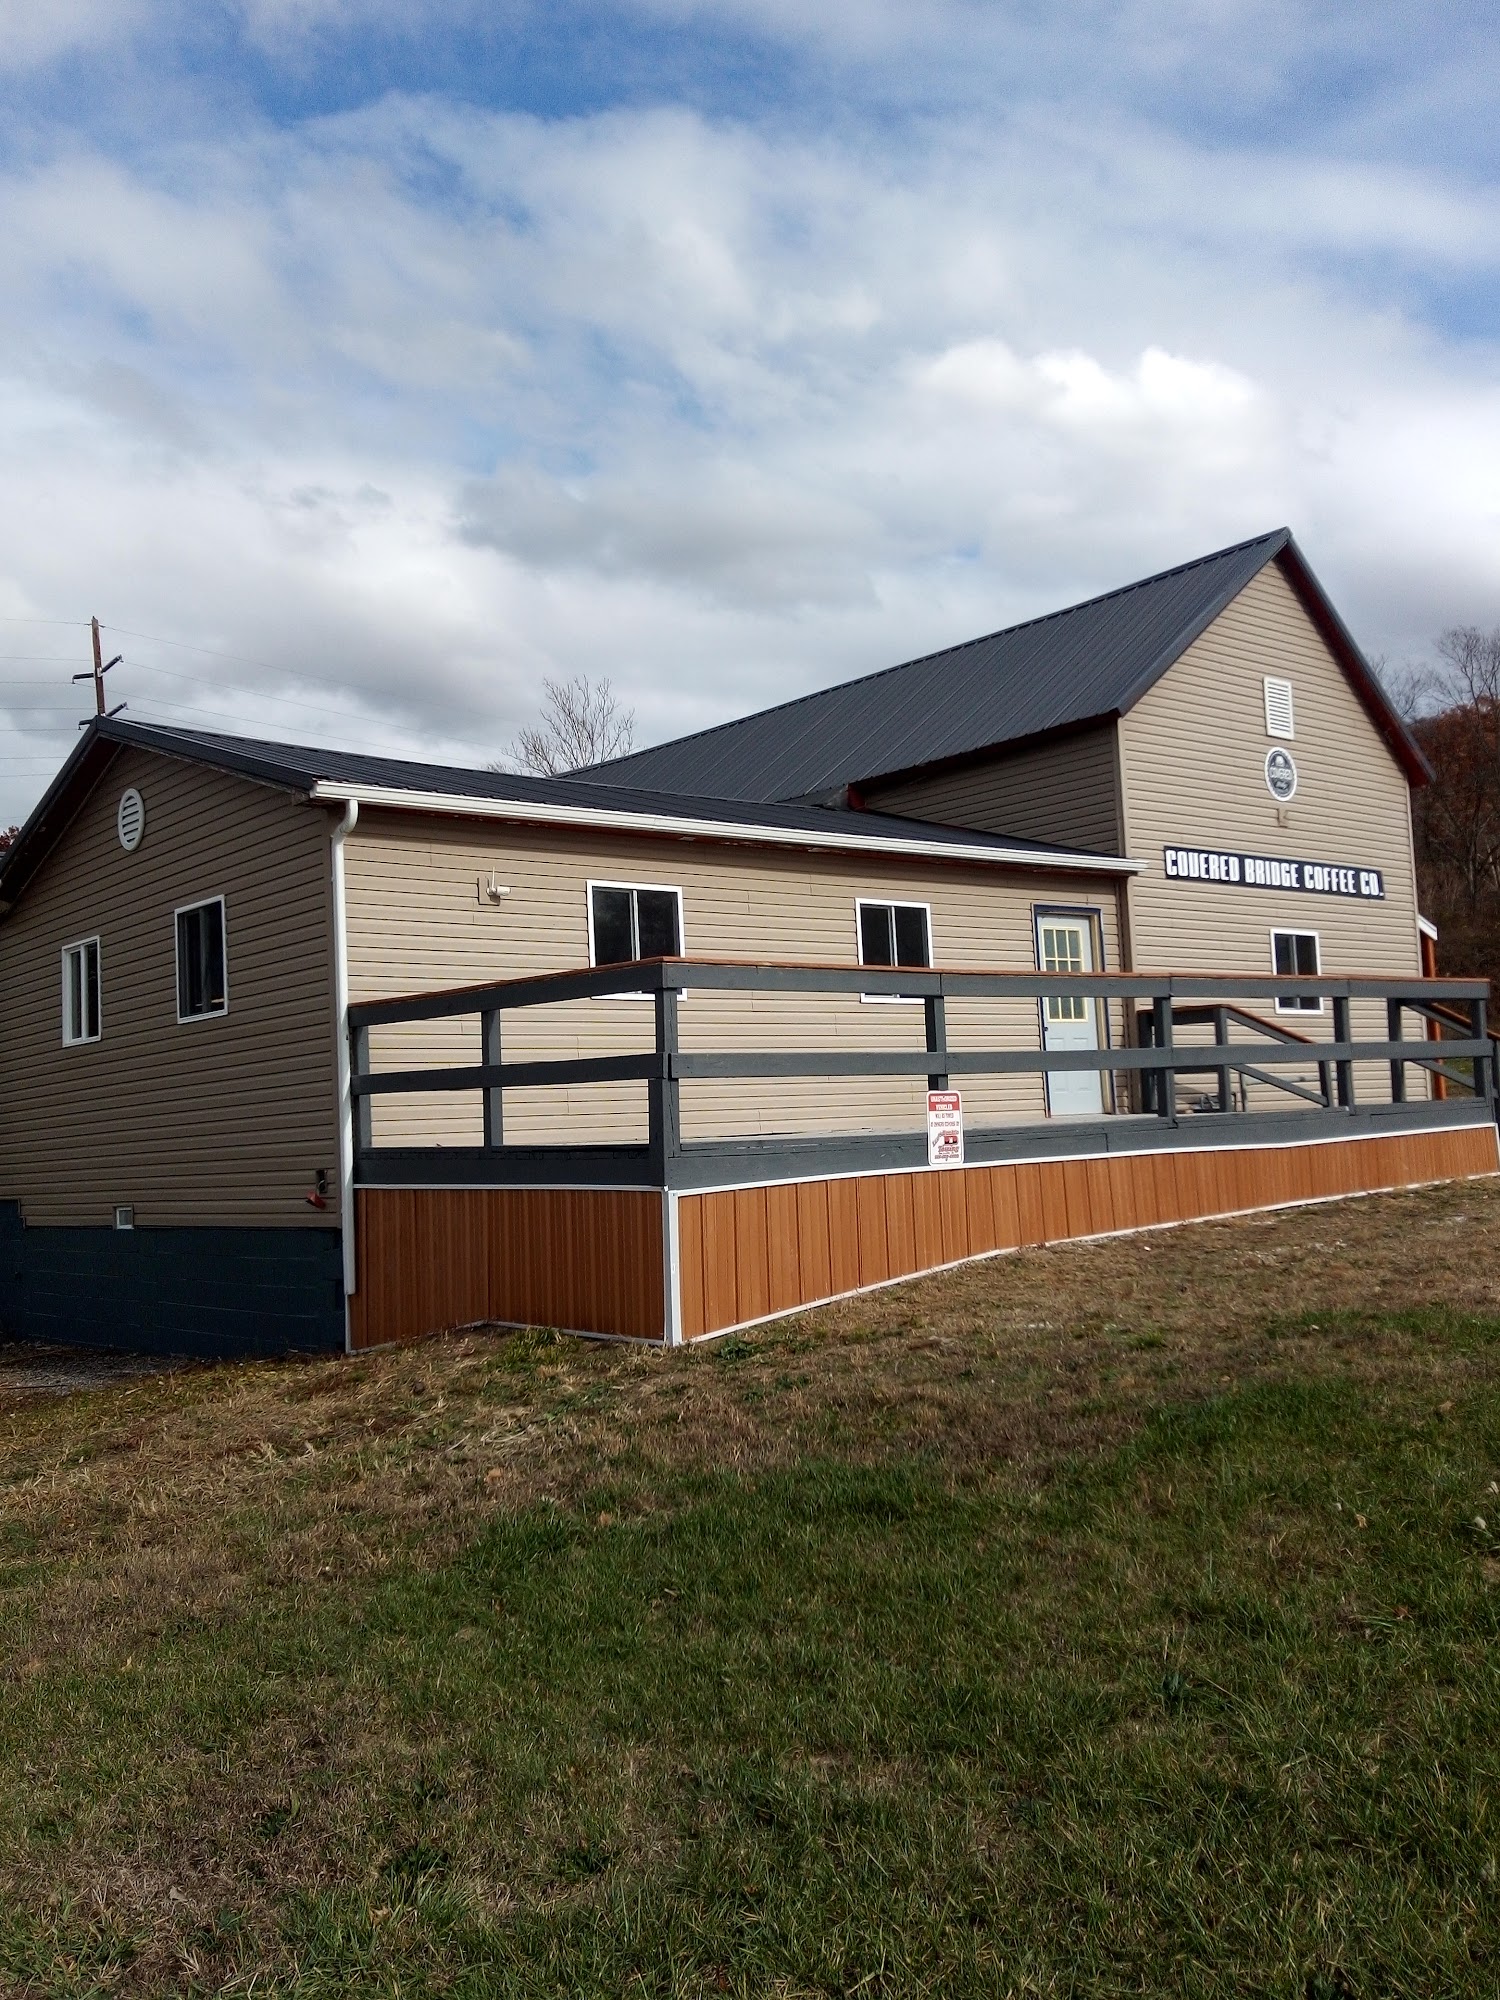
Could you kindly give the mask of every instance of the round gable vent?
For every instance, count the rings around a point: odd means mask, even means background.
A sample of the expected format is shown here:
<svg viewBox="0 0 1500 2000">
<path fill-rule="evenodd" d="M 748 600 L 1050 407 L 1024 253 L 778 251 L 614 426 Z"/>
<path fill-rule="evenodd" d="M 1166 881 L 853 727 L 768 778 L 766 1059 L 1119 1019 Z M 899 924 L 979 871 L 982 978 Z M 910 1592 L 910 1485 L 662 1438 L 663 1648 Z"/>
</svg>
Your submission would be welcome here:
<svg viewBox="0 0 1500 2000">
<path fill-rule="evenodd" d="M 126 790 L 121 797 L 117 813 L 117 833 L 122 848 L 127 852 L 134 852 L 141 843 L 145 826 L 145 806 L 140 792 L 133 787 Z"/>
</svg>

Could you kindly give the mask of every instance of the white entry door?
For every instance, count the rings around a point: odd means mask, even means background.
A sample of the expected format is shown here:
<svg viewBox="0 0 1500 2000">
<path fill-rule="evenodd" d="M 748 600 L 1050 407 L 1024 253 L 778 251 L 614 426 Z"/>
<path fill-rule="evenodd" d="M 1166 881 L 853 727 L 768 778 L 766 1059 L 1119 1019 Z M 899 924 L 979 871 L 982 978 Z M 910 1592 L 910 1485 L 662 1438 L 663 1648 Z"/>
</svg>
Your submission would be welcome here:
<svg viewBox="0 0 1500 2000">
<path fill-rule="evenodd" d="M 1043 972 L 1082 973 L 1094 970 L 1092 925 L 1087 918 L 1038 914 L 1036 919 L 1038 962 Z M 1097 1002 L 1081 996 L 1055 996 L 1042 1001 L 1043 1046 L 1048 1050 L 1098 1049 L 1099 1045 Z M 1047 1104 L 1051 1115 L 1100 1115 L 1104 1109 L 1103 1076 L 1101 1071 L 1074 1070 L 1050 1072 L 1047 1077 Z"/>
</svg>

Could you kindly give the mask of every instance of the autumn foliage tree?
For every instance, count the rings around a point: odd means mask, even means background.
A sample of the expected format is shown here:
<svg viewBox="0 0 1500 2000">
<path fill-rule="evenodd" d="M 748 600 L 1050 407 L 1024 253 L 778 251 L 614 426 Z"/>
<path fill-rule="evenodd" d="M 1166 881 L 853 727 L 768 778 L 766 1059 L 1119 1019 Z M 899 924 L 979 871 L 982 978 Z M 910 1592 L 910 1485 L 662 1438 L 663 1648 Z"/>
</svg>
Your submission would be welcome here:
<svg viewBox="0 0 1500 2000">
<path fill-rule="evenodd" d="M 1434 770 L 1433 783 L 1416 791 L 1413 800 L 1414 836 L 1421 908 L 1439 930 L 1439 964 L 1444 973 L 1488 976 L 1500 995 L 1500 628 L 1487 632 L 1471 626 L 1449 629 L 1438 642 L 1438 664 L 1407 691 L 1409 705 L 1427 710 L 1412 717 L 1412 730 Z"/>
</svg>

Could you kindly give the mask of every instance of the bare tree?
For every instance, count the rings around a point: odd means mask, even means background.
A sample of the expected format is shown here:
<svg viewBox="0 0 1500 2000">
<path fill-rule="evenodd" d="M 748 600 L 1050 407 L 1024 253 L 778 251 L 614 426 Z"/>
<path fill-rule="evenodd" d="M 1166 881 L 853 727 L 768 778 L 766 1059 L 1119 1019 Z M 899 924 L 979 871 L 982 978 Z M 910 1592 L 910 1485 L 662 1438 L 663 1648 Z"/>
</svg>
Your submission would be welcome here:
<svg viewBox="0 0 1500 2000">
<path fill-rule="evenodd" d="M 629 752 L 634 745 L 635 711 L 622 708 L 607 677 L 595 683 L 580 674 L 567 681 L 544 679 L 541 717 L 537 725 L 523 729 L 494 769 L 513 769 L 539 776 L 561 775 Z"/>
</svg>

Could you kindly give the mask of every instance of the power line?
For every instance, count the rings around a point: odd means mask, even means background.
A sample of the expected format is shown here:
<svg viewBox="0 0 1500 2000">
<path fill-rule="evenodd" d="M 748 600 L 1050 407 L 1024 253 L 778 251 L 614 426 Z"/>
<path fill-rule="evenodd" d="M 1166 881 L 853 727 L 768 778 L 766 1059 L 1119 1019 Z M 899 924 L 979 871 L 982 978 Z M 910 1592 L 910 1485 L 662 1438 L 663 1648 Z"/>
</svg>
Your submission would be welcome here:
<svg viewBox="0 0 1500 2000">
<path fill-rule="evenodd" d="M 260 670 L 292 679 L 304 680 L 312 685 L 342 692 L 342 684 L 308 672 L 300 667 L 276 664 L 251 656 L 240 655 L 220 649 L 212 649 L 186 642 L 146 634 L 126 628 L 109 625 L 104 629 L 120 635 L 195 653 L 207 657 L 255 667 Z"/>
<path fill-rule="evenodd" d="M 216 680 L 208 685 L 219 693 L 241 693 L 256 699 L 273 701 L 282 706 L 290 707 L 347 721 L 352 719 L 347 710 L 335 711 L 321 705 L 309 703 L 262 688 L 254 688 L 244 683 Z M 126 656 L 124 662 L 135 670 L 155 673 L 196 686 L 205 685 L 200 677 L 174 670 Z M 356 703 L 362 699 L 357 695 L 350 695 Z M 330 687 L 334 683 L 321 683 Z M 273 673 L 281 670 L 267 669 Z"/>
</svg>

